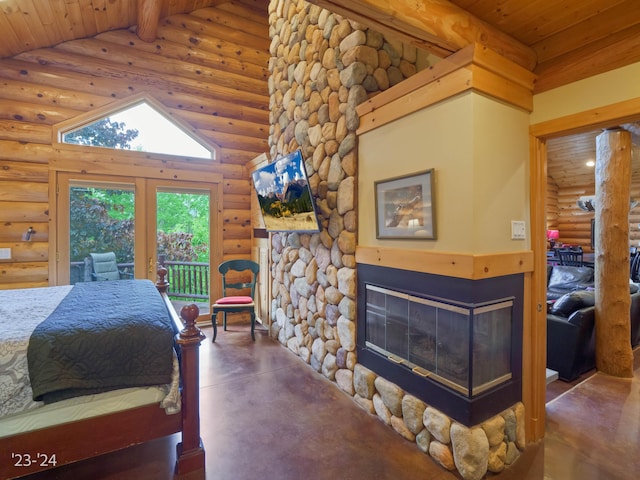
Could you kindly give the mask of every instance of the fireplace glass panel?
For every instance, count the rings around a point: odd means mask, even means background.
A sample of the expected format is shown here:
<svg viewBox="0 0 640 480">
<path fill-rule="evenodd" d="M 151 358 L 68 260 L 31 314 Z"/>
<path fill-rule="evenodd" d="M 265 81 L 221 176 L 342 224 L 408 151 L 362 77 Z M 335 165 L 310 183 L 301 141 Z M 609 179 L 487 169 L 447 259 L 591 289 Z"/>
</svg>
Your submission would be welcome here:
<svg viewBox="0 0 640 480">
<path fill-rule="evenodd" d="M 454 385 L 467 386 L 469 377 L 469 344 L 468 309 L 464 314 L 442 308 L 438 309 L 437 342 L 437 367 L 435 373 L 445 379 L 451 381 Z"/>
<path fill-rule="evenodd" d="M 473 373 L 473 388 L 476 389 L 509 375 L 511 370 L 511 346 L 509 340 L 511 336 L 511 330 L 510 305 L 493 305 L 488 309 L 478 309 L 474 312 Z"/>
<path fill-rule="evenodd" d="M 437 314 L 437 309 L 433 306 L 411 301 L 409 305 L 409 362 L 433 372 L 436 372 L 436 362 Z"/>
<path fill-rule="evenodd" d="M 394 295 L 387 295 L 387 351 L 402 358 L 406 358 L 408 350 L 408 307 L 409 303 L 406 295 L 402 298 Z"/>
<path fill-rule="evenodd" d="M 480 392 L 511 378 L 511 337 L 512 301 L 499 301 L 478 306 L 460 305 L 411 295 L 371 285 L 366 285 L 366 346 L 390 358 L 393 362 L 402 364 L 423 376 L 427 376 L 469 396 Z"/>
<path fill-rule="evenodd" d="M 367 320 L 366 341 L 379 346 L 386 350 L 386 295 L 382 292 L 372 289 L 367 292 L 366 316 Z"/>
</svg>

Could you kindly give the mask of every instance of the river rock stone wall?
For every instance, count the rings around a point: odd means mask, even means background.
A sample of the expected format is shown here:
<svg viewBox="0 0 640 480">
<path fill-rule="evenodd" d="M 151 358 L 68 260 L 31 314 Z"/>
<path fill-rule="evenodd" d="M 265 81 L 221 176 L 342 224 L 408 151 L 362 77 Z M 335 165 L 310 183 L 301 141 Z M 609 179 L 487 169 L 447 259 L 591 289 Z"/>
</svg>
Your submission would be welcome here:
<svg viewBox="0 0 640 480">
<path fill-rule="evenodd" d="M 444 468 L 458 471 L 466 479 L 482 478 L 487 471 L 499 471 L 516 457 L 524 442 L 516 433 L 522 430 L 521 405 L 477 428 L 469 429 L 458 424 L 357 363 L 356 352 L 356 272 L 355 252 L 357 241 L 357 151 L 356 130 L 360 122 L 354 107 L 370 97 L 398 83 L 430 64 L 434 57 L 303 0 L 272 0 L 269 5 L 270 44 L 269 83 L 270 105 L 270 157 L 275 158 L 301 148 L 322 226 L 321 233 L 280 233 L 272 235 L 271 265 L 272 289 L 271 314 L 273 322 L 270 334 L 319 373 L 332 380 L 360 405 L 389 425 L 407 440 L 414 442 Z"/>
</svg>

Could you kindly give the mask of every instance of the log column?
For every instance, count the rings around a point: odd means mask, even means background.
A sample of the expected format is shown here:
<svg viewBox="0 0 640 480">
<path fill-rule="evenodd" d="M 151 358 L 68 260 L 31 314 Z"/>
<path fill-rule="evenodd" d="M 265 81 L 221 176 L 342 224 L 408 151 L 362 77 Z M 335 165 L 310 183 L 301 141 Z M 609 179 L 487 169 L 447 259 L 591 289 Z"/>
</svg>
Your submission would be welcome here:
<svg viewBox="0 0 640 480">
<path fill-rule="evenodd" d="M 596 366 L 599 371 L 613 376 L 629 378 L 633 376 L 633 355 L 630 339 L 629 250 L 629 209 L 631 169 L 631 134 L 627 131 L 619 129 L 605 131 L 596 138 L 597 156 L 595 173 L 596 189 L 595 276 Z"/>
</svg>

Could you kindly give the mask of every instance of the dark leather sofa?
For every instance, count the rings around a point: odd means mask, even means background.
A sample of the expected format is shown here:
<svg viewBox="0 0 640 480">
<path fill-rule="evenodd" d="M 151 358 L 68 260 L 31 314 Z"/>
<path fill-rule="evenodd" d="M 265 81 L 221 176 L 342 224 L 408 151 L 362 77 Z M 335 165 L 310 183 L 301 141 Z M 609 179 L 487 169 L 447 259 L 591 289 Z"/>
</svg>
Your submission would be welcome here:
<svg viewBox="0 0 640 480">
<path fill-rule="evenodd" d="M 547 367 L 558 372 L 560 380 L 571 381 L 587 371 L 595 367 L 595 293 L 593 289 L 593 272 L 589 267 L 554 266 L 548 277 L 548 293 L 547 300 L 549 304 L 547 319 Z M 631 342 L 633 346 L 640 344 L 640 293 L 636 284 L 630 284 L 631 304 L 630 308 L 631 328 Z M 588 268 L 591 272 L 583 270 Z"/>
<path fill-rule="evenodd" d="M 594 269 L 590 267 L 563 266 L 555 265 L 557 266 L 547 265 L 547 301 L 553 301 L 558 299 L 565 294 L 573 291 L 591 289 L 594 287 Z"/>
</svg>

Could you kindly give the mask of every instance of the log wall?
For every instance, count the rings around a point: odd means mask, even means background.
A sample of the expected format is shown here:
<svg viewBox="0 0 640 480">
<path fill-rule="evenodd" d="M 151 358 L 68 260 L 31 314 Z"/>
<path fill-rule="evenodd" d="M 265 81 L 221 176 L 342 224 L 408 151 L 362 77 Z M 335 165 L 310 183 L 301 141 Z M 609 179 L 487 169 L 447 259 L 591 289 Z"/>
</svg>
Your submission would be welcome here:
<svg viewBox="0 0 640 480">
<path fill-rule="evenodd" d="M 0 289 L 48 285 L 49 231 L 53 219 L 49 217 L 49 164 L 77 160 L 78 153 L 55 148 L 52 144 L 52 126 L 113 102 L 144 92 L 162 103 L 171 114 L 194 127 L 197 133 L 218 145 L 221 152 L 219 163 L 195 164 L 185 159 L 177 159 L 171 164 L 175 169 L 203 170 L 223 175 L 223 257 L 249 257 L 251 252 L 250 211 L 251 188 L 245 164 L 259 154 L 268 151 L 269 117 L 268 75 L 269 39 L 266 3 L 249 0 L 234 0 L 187 14 L 174 15 L 160 21 L 157 40 L 147 44 L 135 35 L 135 28 L 106 32 L 95 37 L 69 41 L 52 48 L 42 48 L 0 61 L 0 248 L 12 248 L 12 259 L 0 261 Z M 104 163 L 114 162 L 112 155 L 96 154 L 92 160 Z M 29 226 L 36 232 L 28 242 L 22 239 Z M 160 161 L 149 155 L 142 162 L 151 165 Z"/>
<path fill-rule="evenodd" d="M 581 246 L 585 252 L 591 252 L 591 221 L 594 217 L 594 212 L 587 212 L 580 209 L 577 205 L 579 197 L 585 195 L 595 195 L 595 184 L 560 188 L 550 179 L 547 185 L 547 229 L 555 228 L 559 230 L 560 234 L 559 242 L 568 244 Z M 630 211 L 629 220 L 629 244 L 636 247 L 640 245 L 640 205 Z M 631 181 L 631 199 L 640 200 L 640 174 L 634 174 Z"/>
</svg>

